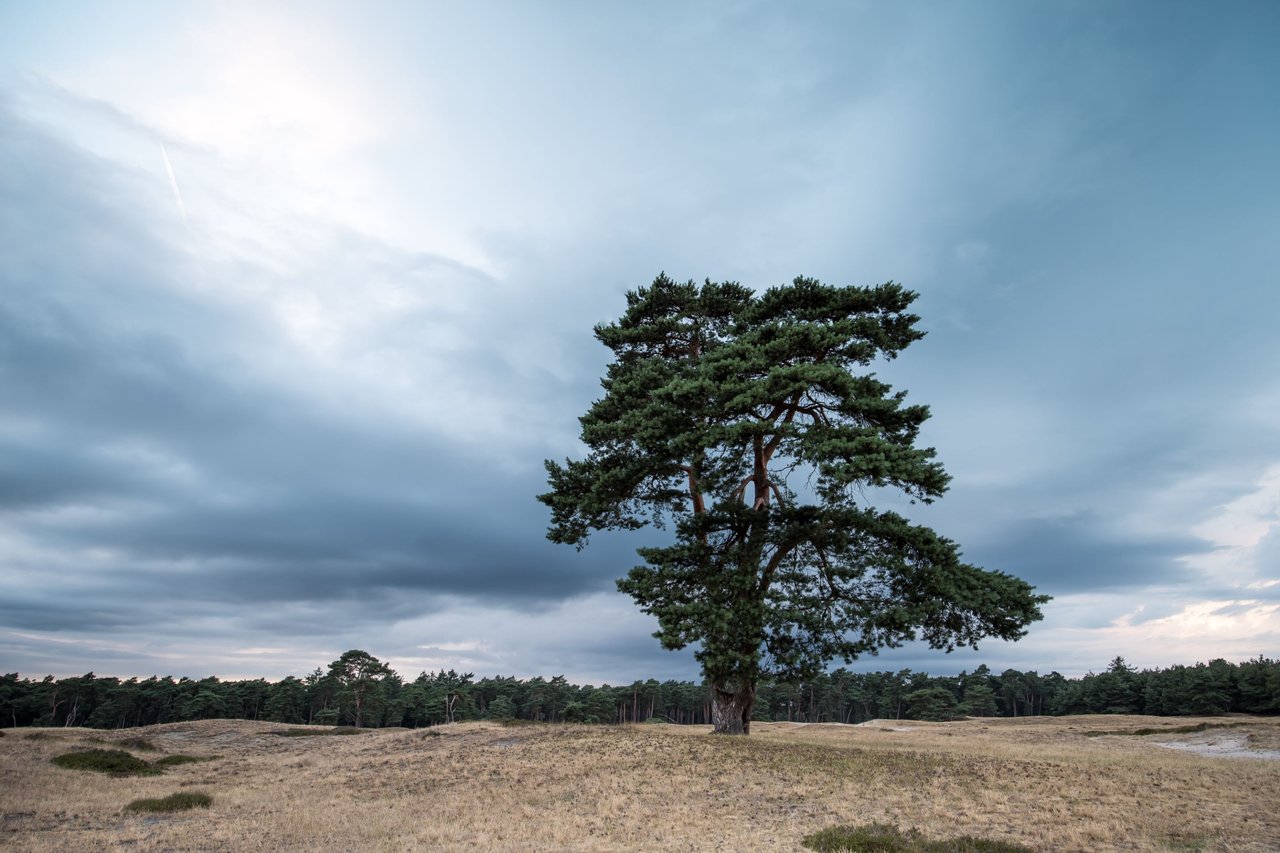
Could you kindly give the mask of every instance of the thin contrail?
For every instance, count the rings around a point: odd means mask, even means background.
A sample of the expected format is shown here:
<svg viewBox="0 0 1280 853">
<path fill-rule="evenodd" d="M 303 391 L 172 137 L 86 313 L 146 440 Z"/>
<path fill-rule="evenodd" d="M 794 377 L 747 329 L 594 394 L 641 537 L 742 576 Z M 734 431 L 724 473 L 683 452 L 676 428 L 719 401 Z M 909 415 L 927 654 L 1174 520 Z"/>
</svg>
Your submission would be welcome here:
<svg viewBox="0 0 1280 853">
<path fill-rule="evenodd" d="M 170 183 L 184 223 L 187 224 L 187 215 L 182 197 L 164 144 L 160 143 L 162 155 Z"/>
</svg>

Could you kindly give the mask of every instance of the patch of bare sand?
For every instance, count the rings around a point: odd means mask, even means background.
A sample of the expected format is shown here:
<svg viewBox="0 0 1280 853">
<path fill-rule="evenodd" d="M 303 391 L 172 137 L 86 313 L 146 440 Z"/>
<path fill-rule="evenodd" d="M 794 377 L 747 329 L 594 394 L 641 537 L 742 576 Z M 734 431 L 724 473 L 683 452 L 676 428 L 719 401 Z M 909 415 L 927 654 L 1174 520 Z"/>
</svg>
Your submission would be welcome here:
<svg viewBox="0 0 1280 853">
<path fill-rule="evenodd" d="M 1157 747 L 1188 752 L 1202 756 L 1224 758 L 1240 758 L 1260 760 L 1280 760 L 1280 750 L 1254 748 L 1250 746 L 1250 739 L 1249 735 L 1233 734 L 1205 734 L 1178 741 L 1163 741 L 1153 743 Z"/>
<path fill-rule="evenodd" d="M 946 723 L 874 719 L 851 727 L 887 733 L 912 733 L 924 737 L 965 735 L 966 740 L 982 741 L 993 736 L 1003 743 L 1036 742 L 1048 750 L 1056 745 L 1071 744 L 1087 748 L 1091 741 L 1107 751 L 1162 748 L 1213 758 L 1248 758 L 1262 760 L 1280 760 L 1280 719 L 1235 715 L 1227 717 L 1174 718 L 1130 715 L 1085 715 L 1066 717 L 972 718 Z M 1202 732 L 1185 732 L 1187 726 L 1205 726 Z"/>
</svg>

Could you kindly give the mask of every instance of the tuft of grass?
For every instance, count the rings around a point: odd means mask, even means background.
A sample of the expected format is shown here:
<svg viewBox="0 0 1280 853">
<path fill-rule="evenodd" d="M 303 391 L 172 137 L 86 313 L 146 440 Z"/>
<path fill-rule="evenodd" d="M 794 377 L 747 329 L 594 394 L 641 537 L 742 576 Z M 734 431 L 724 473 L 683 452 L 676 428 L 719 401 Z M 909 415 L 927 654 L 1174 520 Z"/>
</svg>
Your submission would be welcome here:
<svg viewBox="0 0 1280 853">
<path fill-rule="evenodd" d="M 161 798 L 147 798 L 135 800 L 125 806 L 125 811 L 146 812 L 174 812 L 197 808 L 210 808 L 213 799 L 208 795 L 200 792 L 180 792 Z"/>
<path fill-rule="evenodd" d="M 1013 843 L 967 836 L 934 840 L 926 839 L 915 829 L 904 831 L 890 824 L 873 823 L 861 826 L 834 826 L 806 836 L 801 840 L 805 846 L 820 853 L 1033 853 L 1029 848 Z"/>
<path fill-rule="evenodd" d="M 106 773 L 117 776 L 144 776 L 161 774 L 161 770 L 123 750 L 92 749 L 65 753 L 50 760 L 56 765 L 67 769 L 86 770 Z"/>
<path fill-rule="evenodd" d="M 153 762 L 151 766 L 160 767 L 164 767 L 203 762 L 214 760 L 215 756 L 195 756 L 183 754 L 171 754 L 163 757 Z"/>
</svg>

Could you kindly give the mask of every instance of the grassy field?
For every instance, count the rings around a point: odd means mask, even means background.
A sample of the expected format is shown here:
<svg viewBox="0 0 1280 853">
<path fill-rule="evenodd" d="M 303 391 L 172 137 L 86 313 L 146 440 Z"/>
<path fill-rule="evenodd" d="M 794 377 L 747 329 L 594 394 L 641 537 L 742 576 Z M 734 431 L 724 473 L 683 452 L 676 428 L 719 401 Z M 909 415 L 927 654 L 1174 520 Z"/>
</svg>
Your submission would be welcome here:
<svg viewBox="0 0 1280 853">
<path fill-rule="evenodd" d="M 343 737 L 285 737 L 280 732 L 326 731 L 245 721 L 204 721 L 113 732 L 72 729 L 9 729 L 0 740 L 0 848 L 31 851 L 146 850 L 801 850 L 802 837 L 833 825 L 884 822 L 940 839 L 967 834 L 1051 851 L 1154 850 L 1280 851 L 1280 761 L 1204 755 L 1156 746 L 1161 743 L 1280 751 L 1280 720 L 1071 717 L 966 721 L 943 724 L 886 721 L 856 726 L 753 723 L 751 738 L 712 738 L 704 727 L 458 724 L 425 730 L 380 730 Z M 214 759 L 160 762 L 157 775 L 120 776 L 54 765 L 55 756 L 86 748 L 123 749 L 154 766 L 168 754 Z M 174 794 L 209 795 L 210 804 L 184 811 L 149 811 L 146 802 L 203 804 L 202 797 L 171 798 Z M 1184 729 L 1201 721 L 1210 726 L 1199 732 Z"/>
</svg>

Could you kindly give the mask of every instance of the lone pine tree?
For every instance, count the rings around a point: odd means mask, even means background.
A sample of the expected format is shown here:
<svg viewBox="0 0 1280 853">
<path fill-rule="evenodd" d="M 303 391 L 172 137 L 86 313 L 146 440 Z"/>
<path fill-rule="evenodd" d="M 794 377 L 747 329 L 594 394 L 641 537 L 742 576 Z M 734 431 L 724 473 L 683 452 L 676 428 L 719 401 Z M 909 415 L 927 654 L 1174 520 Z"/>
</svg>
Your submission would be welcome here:
<svg viewBox="0 0 1280 853">
<path fill-rule="evenodd" d="M 615 356 L 602 383 L 605 393 L 580 420 L 589 455 L 582 461 L 546 462 L 551 491 L 538 497 L 553 513 L 549 539 L 584 547 L 592 531 L 673 526 L 674 544 L 637 549 L 644 562 L 617 584 L 659 622 L 656 636 L 668 650 L 696 644 L 695 654 L 711 687 L 713 726 L 720 733 L 747 734 L 757 681 L 765 670 L 786 677 L 809 677 L 837 656 L 847 660 L 917 638 L 948 651 L 989 636 L 1016 640 L 1041 614 L 1038 605 L 1048 600 L 1019 578 L 963 563 L 955 543 L 897 514 L 872 507 L 866 490 L 889 488 L 926 503 L 943 494 L 949 479 L 931 449 L 914 446 L 928 407 L 910 404 L 867 369 L 879 357 L 890 359 L 923 335 L 907 310 L 917 295 L 892 282 L 874 287 L 833 287 L 805 277 L 758 295 L 738 283 L 678 283 L 664 276 L 629 294 L 622 319 L 593 330 Z"/>
</svg>

